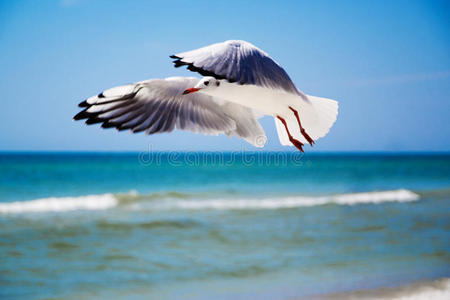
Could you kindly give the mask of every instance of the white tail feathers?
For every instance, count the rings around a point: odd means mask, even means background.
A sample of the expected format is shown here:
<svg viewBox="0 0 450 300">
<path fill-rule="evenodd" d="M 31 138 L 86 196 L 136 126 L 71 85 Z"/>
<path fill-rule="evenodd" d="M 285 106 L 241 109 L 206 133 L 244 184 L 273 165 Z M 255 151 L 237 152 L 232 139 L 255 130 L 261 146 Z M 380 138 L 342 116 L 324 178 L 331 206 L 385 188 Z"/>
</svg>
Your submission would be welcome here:
<svg viewBox="0 0 450 300">
<path fill-rule="evenodd" d="M 326 135 L 336 120 L 338 112 L 338 102 L 334 100 L 330 99 L 307 95 L 309 102 L 305 101 L 299 101 L 293 108 L 298 111 L 302 126 L 313 140 L 316 140 Z M 287 116 L 281 116 L 285 119 L 290 132 L 293 137 L 305 144 L 308 143 L 301 133 L 299 127 L 299 125 L 293 112 Z M 291 146 L 294 145 L 290 142 L 284 126 L 276 117 L 275 121 L 279 139 L 281 144 Z"/>
</svg>

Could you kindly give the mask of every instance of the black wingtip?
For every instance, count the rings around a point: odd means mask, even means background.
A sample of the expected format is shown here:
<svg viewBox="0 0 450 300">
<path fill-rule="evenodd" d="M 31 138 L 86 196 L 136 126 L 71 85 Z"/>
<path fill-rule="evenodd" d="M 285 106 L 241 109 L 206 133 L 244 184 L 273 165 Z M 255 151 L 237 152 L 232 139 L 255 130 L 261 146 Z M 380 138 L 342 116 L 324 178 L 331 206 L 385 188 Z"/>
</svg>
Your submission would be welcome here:
<svg viewBox="0 0 450 300">
<path fill-rule="evenodd" d="M 104 94 L 103 93 L 103 92 L 97 95 L 99 96 L 96 97 L 101 98 L 105 98 Z"/>
<path fill-rule="evenodd" d="M 200 67 L 196 67 L 193 63 L 185 62 L 181 60 L 182 58 L 175 55 L 171 55 L 170 57 L 174 59 L 173 63 L 175 68 L 178 68 L 182 66 L 187 66 L 187 69 L 190 71 L 199 73 L 200 75 L 213 77 L 219 80 L 223 80 L 224 79 L 230 82 L 231 83 L 238 81 L 237 80 L 233 78 L 227 78 L 226 76 L 217 74 L 213 72 L 204 69 Z"/>
<path fill-rule="evenodd" d="M 93 117 L 94 116 L 90 117 L 90 118 L 86 120 L 85 124 L 89 125 L 99 123 L 106 121 L 105 120 L 98 117 Z"/>
<path fill-rule="evenodd" d="M 107 121 L 105 122 L 101 125 L 101 127 L 106 129 L 115 127 L 117 126 L 113 123 L 111 123 Z"/>
<path fill-rule="evenodd" d="M 85 119 L 90 117 L 90 113 L 87 112 L 87 109 L 86 109 L 82 111 L 77 114 L 72 118 L 75 120 L 80 120 Z"/>
<path fill-rule="evenodd" d="M 84 101 L 79 103 L 78 106 L 79 107 L 88 107 L 90 104 L 86 101 L 88 100 L 84 100 Z"/>
<path fill-rule="evenodd" d="M 179 60 L 172 62 L 174 63 L 174 67 L 176 68 L 180 67 L 184 65 L 187 65 Z"/>
<path fill-rule="evenodd" d="M 142 132 L 146 130 L 146 128 L 141 128 L 143 129 L 136 129 L 138 130 L 132 129 L 132 131 L 131 129 L 132 133 L 137 133 Z"/>
<path fill-rule="evenodd" d="M 172 55 L 171 58 L 176 59 L 172 62 L 174 63 L 174 67 L 176 68 L 186 65 L 187 65 L 189 64 L 182 61 L 181 62 L 181 58 L 174 55 Z"/>
</svg>

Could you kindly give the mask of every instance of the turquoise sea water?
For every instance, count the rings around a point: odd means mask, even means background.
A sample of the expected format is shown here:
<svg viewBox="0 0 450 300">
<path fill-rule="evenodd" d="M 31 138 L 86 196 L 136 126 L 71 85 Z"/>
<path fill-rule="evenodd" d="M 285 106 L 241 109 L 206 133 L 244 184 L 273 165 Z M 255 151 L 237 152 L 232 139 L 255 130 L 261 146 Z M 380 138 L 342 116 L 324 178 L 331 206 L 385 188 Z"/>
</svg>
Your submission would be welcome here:
<svg viewBox="0 0 450 300">
<path fill-rule="evenodd" d="M 99 299 L 286 299 L 317 294 L 399 285 L 419 280 L 428 280 L 450 276 L 450 155 L 401 154 L 309 154 L 302 156 L 296 153 L 124 153 L 116 154 L 88 153 L 0 153 L 0 298 L 11 299 Z"/>
</svg>

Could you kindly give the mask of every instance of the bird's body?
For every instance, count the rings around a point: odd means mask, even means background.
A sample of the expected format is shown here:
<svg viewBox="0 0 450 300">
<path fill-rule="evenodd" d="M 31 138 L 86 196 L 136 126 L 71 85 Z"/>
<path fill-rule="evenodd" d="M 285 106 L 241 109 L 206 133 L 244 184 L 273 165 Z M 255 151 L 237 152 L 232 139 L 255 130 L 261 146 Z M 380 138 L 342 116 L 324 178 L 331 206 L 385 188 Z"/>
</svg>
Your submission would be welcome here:
<svg viewBox="0 0 450 300">
<path fill-rule="evenodd" d="M 201 93 L 226 100 L 235 103 L 257 110 L 265 115 L 274 116 L 282 114 L 283 115 L 288 114 L 288 105 L 293 105 L 299 101 L 303 100 L 297 95 L 287 93 L 281 90 L 269 89 L 254 85 L 242 85 L 234 83 L 230 83 L 225 80 L 221 80 L 221 89 L 198 91 Z"/>
<path fill-rule="evenodd" d="M 284 145 L 293 145 L 303 152 L 303 143 L 314 144 L 315 140 L 326 135 L 336 119 L 338 106 L 336 101 L 307 95 L 298 90 L 285 71 L 264 52 L 251 44 L 243 41 L 228 41 L 172 56 L 176 67 L 185 66 L 190 70 L 205 75 L 203 79 L 179 77 L 149 80 L 110 89 L 81 103 L 79 107 L 86 107 L 74 119 L 87 119 L 86 124 L 101 123 L 104 128 L 114 127 L 120 130 L 129 129 L 133 132 L 145 131 L 149 134 L 161 132 L 169 132 L 176 128 L 209 134 L 225 133 L 230 136 L 238 136 L 258 147 L 263 146 L 266 140 L 265 133 L 256 118 L 256 114 L 260 113 L 274 117 L 280 141 Z"/>
</svg>

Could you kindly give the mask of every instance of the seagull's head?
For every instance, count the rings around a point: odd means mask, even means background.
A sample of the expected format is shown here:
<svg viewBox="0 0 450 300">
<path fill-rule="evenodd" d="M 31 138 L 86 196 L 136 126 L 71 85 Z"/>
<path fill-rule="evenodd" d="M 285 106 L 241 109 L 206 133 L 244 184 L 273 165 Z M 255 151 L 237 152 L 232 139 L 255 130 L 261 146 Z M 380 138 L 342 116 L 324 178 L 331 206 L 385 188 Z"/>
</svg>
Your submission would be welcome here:
<svg viewBox="0 0 450 300">
<path fill-rule="evenodd" d="M 213 77 L 203 77 L 194 87 L 186 89 L 183 93 L 183 95 L 189 94 L 202 90 L 209 90 L 214 89 L 220 86 L 220 84 L 221 84 L 219 80 Z"/>
</svg>

